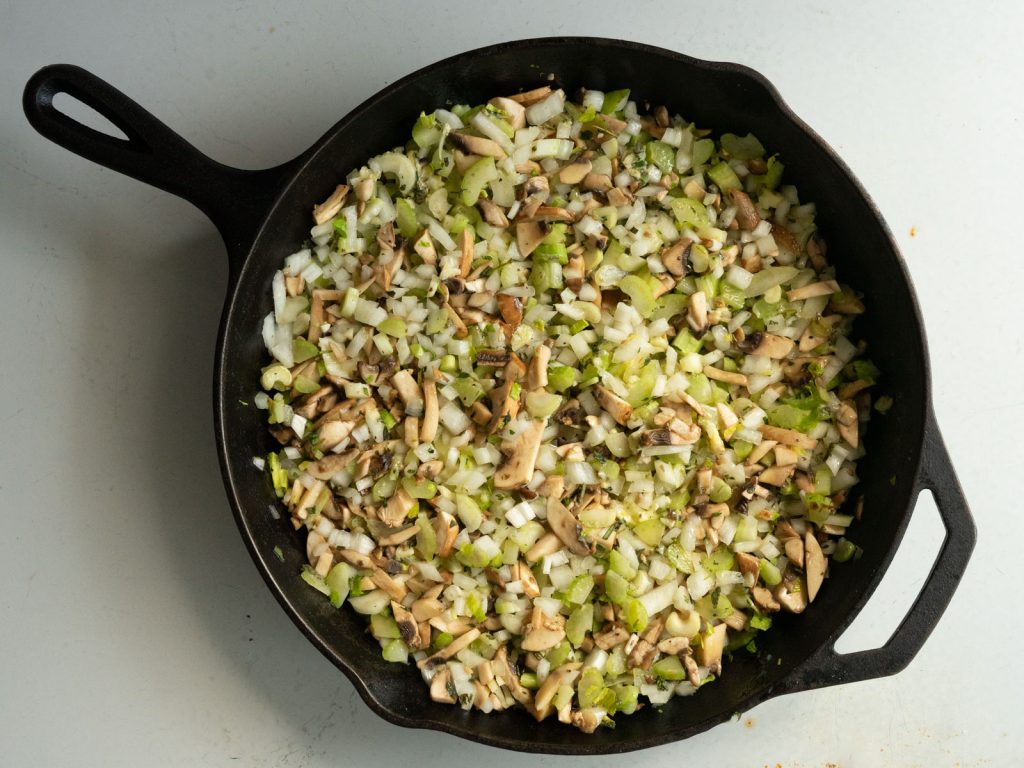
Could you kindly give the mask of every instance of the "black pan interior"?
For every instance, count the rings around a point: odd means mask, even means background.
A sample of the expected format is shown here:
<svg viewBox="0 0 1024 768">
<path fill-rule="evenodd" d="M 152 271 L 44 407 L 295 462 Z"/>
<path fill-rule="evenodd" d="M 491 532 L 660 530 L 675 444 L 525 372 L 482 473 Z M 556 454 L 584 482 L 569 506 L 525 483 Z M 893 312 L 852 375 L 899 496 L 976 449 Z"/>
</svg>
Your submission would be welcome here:
<svg viewBox="0 0 1024 768">
<path fill-rule="evenodd" d="M 924 425 L 928 391 L 924 339 L 911 287 L 884 223 L 842 164 L 792 117 L 763 78 L 739 66 L 706 64 L 665 51 L 613 41 L 545 40 L 501 46 L 447 60 L 402 80 L 368 101 L 331 130 L 277 203 L 261 231 L 229 303 L 221 356 L 219 437 L 238 519 L 265 577 L 303 631 L 355 681 L 366 701 L 381 715 L 405 725 L 437 728 L 505 748 L 558 752 L 621 751 L 668 742 L 696 733 L 771 695 L 772 689 L 817 649 L 835 640 L 870 594 L 891 559 L 909 517 Z M 376 153 L 404 142 L 418 113 L 452 103 L 472 103 L 544 84 L 549 75 L 570 94 L 583 85 L 601 89 L 630 87 L 637 98 L 661 105 L 718 132 L 754 133 L 786 163 L 786 180 L 799 186 L 803 199 L 817 202 L 819 224 L 841 278 L 864 292 L 868 311 L 859 322 L 859 331 L 884 375 L 882 390 L 896 398 L 890 415 L 872 420 L 867 439 L 869 453 L 860 466 L 865 514 L 850 535 L 866 552 L 861 560 L 833 568 L 820 599 L 804 617 L 779 617 L 773 630 L 759 639 L 757 656 L 741 651 L 727 664 L 724 677 L 695 696 L 619 719 L 616 728 L 585 737 L 551 720 L 540 725 L 521 712 L 485 716 L 431 703 L 416 671 L 383 662 L 376 642 L 365 633 L 363 619 L 346 610 L 337 611 L 296 576 L 305 556 L 302 540 L 284 520 L 273 520 L 266 509 L 275 499 L 267 481 L 251 464 L 251 456 L 270 450 L 262 414 L 250 406 L 265 354 L 260 335 L 260 320 L 272 308 L 270 282 L 273 271 L 308 235 L 311 205 L 325 197 L 348 171 Z M 284 553 L 283 563 L 272 554 L 276 546 Z"/>
</svg>

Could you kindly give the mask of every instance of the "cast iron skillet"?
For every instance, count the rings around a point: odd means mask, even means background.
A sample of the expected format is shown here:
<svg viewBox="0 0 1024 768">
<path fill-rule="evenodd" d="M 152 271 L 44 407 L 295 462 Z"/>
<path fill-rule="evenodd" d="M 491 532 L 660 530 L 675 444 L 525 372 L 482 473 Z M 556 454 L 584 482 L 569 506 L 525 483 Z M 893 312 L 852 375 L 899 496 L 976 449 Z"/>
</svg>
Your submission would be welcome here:
<svg viewBox="0 0 1024 768">
<path fill-rule="evenodd" d="M 209 159 L 119 91 L 80 68 L 64 65 L 47 66 L 30 79 L 23 100 L 28 119 L 41 134 L 75 153 L 192 201 L 212 219 L 226 242 L 230 267 L 229 290 L 219 333 L 214 388 L 216 434 L 225 486 L 242 536 L 269 587 L 303 633 L 350 678 L 365 702 L 382 717 L 401 726 L 436 729 L 491 745 L 522 751 L 574 754 L 625 752 L 686 738 L 776 695 L 895 674 L 914 658 L 953 595 L 975 542 L 975 528 L 932 413 L 925 337 L 915 296 L 893 239 L 877 210 L 843 162 L 785 106 L 774 88 L 759 74 L 743 66 L 706 62 L 637 43 L 592 38 L 555 38 L 519 41 L 476 50 L 435 63 L 391 85 L 359 106 L 298 158 L 277 168 L 252 172 L 228 168 Z M 631 87 L 634 95 L 721 132 L 754 133 L 785 161 L 787 178 L 798 184 L 804 198 L 818 203 L 818 219 L 841 277 L 865 292 L 868 311 L 858 324 L 895 404 L 888 416 L 871 419 L 867 456 L 860 465 L 865 514 L 851 535 L 865 549 L 861 560 L 833 567 L 819 600 L 803 617 L 778 616 L 774 630 L 758 638 L 759 654 L 739 653 L 728 663 L 725 676 L 696 695 L 618 719 L 617 727 L 586 736 L 551 720 L 538 724 L 521 711 L 488 716 L 430 702 L 416 669 L 384 663 L 360 616 L 336 609 L 296 577 L 306 552 L 298 534 L 266 512 L 275 499 L 266 478 L 252 467 L 251 457 L 270 448 L 262 413 L 250 406 L 264 356 L 259 323 L 271 307 L 270 279 L 283 258 L 309 235 L 311 205 L 325 198 L 340 178 L 372 155 L 404 142 L 418 113 L 452 102 L 473 103 L 540 85 L 550 77 L 570 93 L 582 85 L 600 89 Z M 937 561 L 904 621 L 881 649 L 837 655 L 833 645 L 873 592 L 897 549 L 921 490 L 932 490 L 947 532 Z M 128 140 L 110 137 L 76 122 L 52 107 L 54 95 L 63 92 L 84 102 L 122 129 Z"/>
</svg>

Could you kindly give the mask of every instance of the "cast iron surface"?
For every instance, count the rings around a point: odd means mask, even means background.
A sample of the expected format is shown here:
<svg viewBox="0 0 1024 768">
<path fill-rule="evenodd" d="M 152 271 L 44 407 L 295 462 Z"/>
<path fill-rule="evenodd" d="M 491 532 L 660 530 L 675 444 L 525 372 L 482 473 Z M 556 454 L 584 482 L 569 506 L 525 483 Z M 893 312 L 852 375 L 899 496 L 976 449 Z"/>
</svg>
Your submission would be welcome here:
<svg viewBox="0 0 1024 768">
<path fill-rule="evenodd" d="M 76 66 L 54 65 L 39 71 L 27 84 L 23 106 L 31 123 L 44 136 L 85 157 L 190 200 L 210 216 L 224 237 L 230 262 L 229 292 L 220 328 L 214 387 L 216 432 L 227 493 L 244 540 L 269 587 L 303 633 L 350 678 L 367 705 L 387 720 L 407 727 L 432 728 L 491 745 L 520 751 L 580 754 L 621 752 L 659 745 L 699 733 L 772 696 L 893 674 L 908 665 L 936 624 L 959 582 L 975 542 L 975 528 L 931 411 L 926 343 L 915 295 L 891 234 L 870 199 L 835 153 L 786 107 L 775 90 L 760 74 L 740 65 L 706 62 L 637 43 L 593 38 L 549 38 L 514 42 L 468 52 L 431 65 L 391 85 L 360 105 L 296 160 L 266 171 L 241 171 L 212 162 L 118 90 Z M 786 163 L 786 178 L 819 207 L 818 220 L 841 278 L 864 292 L 868 311 L 857 325 L 884 377 L 881 389 L 896 401 L 889 415 L 872 419 L 866 440 L 868 454 L 859 465 L 865 513 L 851 535 L 865 549 L 861 560 L 834 566 L 818 601 L 802 618 L 779 614 L 772 631 L 758 638 L 759 654 L 740 652 L 728 663 L 723 678 L 693 696 L 617 719 L 617 728 L 586 736 L 552 721 L 538 723 L 521 711 L 485 715 L 430 703 L 416 669 L 384 663 L 360 616 L 336 610 L 296 576 L 305 558 L 301 537 L 265 511 L 276 500 L 264 476 L 252 468 L 251 457 L 271 448 L 262 413 L 250 406 L 265 354 L 259 330 L 261 319 L 272 308 L 270 280 L 284 257 L 309 235 L 311 205 L 327 196 L 339 179 L 373 155 L 404 142 L 418 113 L 451 103 L 474 103 L 550 81 L 572 93 L 582 85 L 600 89 L 630 87 L 638 99 L 661 105 L 717 132 L 754 133 Z M 947 533 L 934 567 L 905 619 L 882 648 L 838 655 L 833 646 L 877 586 L 900 542 L 920 491 L 932 490 Z M 121 128 L 127 141 L 94 131 L 54 109 L 52 99 L 60 91 L 77 98 Z M 283 563 L 272 554 L 276 546 L 284 553 Z"/>
</svg>

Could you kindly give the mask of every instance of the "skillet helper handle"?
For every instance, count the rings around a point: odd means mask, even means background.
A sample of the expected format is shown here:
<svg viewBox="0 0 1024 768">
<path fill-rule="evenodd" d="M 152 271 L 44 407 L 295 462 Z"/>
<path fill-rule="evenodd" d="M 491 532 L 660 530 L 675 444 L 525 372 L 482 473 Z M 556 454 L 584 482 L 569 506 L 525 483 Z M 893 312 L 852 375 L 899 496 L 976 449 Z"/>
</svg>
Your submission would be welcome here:
<svg viewBox="0 0 1024 768">
<path fill-rule="evenodd" d="M 209 158 L 126 95 L 95 75 L 75 65 L 56 64 L 41 68 L 27 83 L 23 97 L 23 107 L 29 122 L 44 137 L 85 158 L 181 197 L 197 206 L 214 222 L 228 247 L 232 273 L 236 275 L 254 239 L 256 230 L 270 206 L 299 164 L 298 160 L 268 170 L 248 171 L 228 167 Z M 73 97 L 99 113 L 124 133 L 127 138 L 115 137 L 89 127 L 61 112 L 52 103 L 61 92 Z"/>
<path fill-rule="evenodd" d="M 916 495 L 926 489 L 932 492 L 946 532 L 942 545 L 930 572 L 912 607 L 887 642 L 880 648 L 844 654 L 837 653 L 832 643 L 821 649 L 780 686 L 778 693 L 788 693 L 893 675 L 905 668 L 920 650 L 951 600 L 969 560 L 976 541 L 976 529 L 965 497 L 956 475 L 930 406 L 926 421 L 921 464 L 915 488 Z"/>
</svg>

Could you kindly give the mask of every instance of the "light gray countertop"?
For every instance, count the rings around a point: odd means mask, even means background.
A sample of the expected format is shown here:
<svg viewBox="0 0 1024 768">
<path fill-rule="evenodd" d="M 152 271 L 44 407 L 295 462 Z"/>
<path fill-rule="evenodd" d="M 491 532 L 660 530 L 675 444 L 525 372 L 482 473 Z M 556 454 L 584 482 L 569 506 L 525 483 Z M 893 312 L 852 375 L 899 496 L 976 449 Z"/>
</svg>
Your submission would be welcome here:
<svg viewBox="0 0 1024 768">
<path fill-rule="evenodd" d="M 33 133 L 19 109 L 21 88 L 38 66 L 59 61 L 82 64 L 126 92 L 211 156 L 227 164 L 257 169 L 290 159 L 363 99 L 407 73 L 452 53 L 515 37 L 579 33 L 630 38 L 710 59 L 739 61 L 765 73 L 796 112 L 837 149 L 876 200 L 896 235 L 914 280 L 929 334 L 936 412 L 979 526 L 979 547 L 950 608 L 914 663 L 892 678 L 775 699 L 699 737 L 625 758 L 649 766 L 1007 766 L 1019 764 L 1023 742 L 1017 723 L 1024 681 L 1019 645 L 1024 625 L 1015 594 L 1023 516 L 1018 502 L 1024 410 L 1020 299 L 1024 268 L 1018 233 L 1024 153 L 1020 84 L 1024 6 L 1008 1 L 977 6 L 960 2 L 583 3 L 403 3 L 9 2 L 0 3 L 0 354 L 4 399 L 0 484 L 5 533 L 0 568 L 0 761 L 4 766 L 203 766 L 522 765 L 522 758 L 435 733 L 404 730 L 382 721 L 359 700 L 350 683 L 301 636 L 269 594 L 240 541 L 223 492 L 213 438 L 210 398 L 214 341 L 227 272 L 223 246 L 211 224 L 189 204 L 71 155 Z M 841 650 L 875 647 L 889 637 L 927 573 L 944 531 L 926 495 L 883 585 L 839 646 Z M 536 757 L 533 765 L 568 764 L 566 759 Z M 588 761 L 615 766 L 623 757 Z"/>
</svg>

